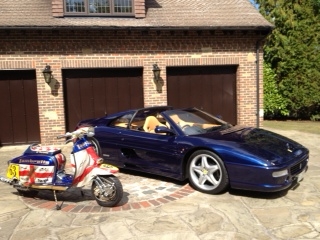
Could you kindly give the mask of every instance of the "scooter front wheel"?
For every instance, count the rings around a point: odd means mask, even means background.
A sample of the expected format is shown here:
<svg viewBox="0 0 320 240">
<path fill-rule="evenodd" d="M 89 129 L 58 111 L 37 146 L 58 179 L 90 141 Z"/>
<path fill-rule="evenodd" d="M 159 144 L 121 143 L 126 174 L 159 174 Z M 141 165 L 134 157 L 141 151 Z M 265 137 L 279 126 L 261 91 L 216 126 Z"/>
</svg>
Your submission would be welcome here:
<svg viewBox="0 0 320 240">
<path fill-rule="evenodd" d="M 108 176 L 99 176 L 99 178 L 103 184 L 103 186 L 101 186 L 102 190 L 100 188 L 94 179 L 91 189 L 92 190 L 92 194 L 99 205 L 103 207 L 112 207 L 117 205 L 121 200 L 123 196 L 123 190 L 122 185 L 120 181 L 117 177 L 116 177 L 112 175 Z"/>
</svg>

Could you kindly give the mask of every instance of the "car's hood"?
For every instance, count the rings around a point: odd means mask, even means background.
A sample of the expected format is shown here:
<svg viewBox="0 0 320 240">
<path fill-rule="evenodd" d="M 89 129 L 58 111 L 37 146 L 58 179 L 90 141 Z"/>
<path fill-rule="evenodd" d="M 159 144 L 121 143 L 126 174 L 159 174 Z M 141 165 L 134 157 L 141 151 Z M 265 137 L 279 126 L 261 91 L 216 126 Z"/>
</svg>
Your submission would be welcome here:
<svg viewBox="0 0 320 240">
<path fill-rule="evenodd" d="M 307 154 L 308 150 L 300 144 L 290 139 L 276 133 L 262 129 L 258 128 L 252 128 L 240 126 L 235 126 L 230 128 L 212 133 L 204 134 L 206 138 L 216 139 L 231 145 L 235 146 L 241 151 L 245 151 L 250 154 L 251 154 L 268 161 L 273 165 L 278 165 L 290 161 L 303 154 Z"/>
</svg>

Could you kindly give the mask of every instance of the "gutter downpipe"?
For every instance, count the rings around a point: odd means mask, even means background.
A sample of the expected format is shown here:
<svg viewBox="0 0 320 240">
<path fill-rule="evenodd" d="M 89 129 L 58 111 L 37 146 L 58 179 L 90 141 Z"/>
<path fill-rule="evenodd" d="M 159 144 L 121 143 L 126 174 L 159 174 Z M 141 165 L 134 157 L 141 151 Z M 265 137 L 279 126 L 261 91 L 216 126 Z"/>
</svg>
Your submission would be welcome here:
<svg viewBox="0 0 320 240">
<path fill-rule="evenodd" d="M 256 122 L 256 127 L 259 128 L 260 126 L 260 91 L 260 80 L 259 73 L 260 75 L 259 66 L 260 66 L 259 55 L 260 41 L 261 43 L 262 39 L 258 39 L 256 43 L 256 89 L 257 87 L 256 94 L 256 102 L 257 108 L 256 117 L 257 115 Z"/>
<path fill-rule="evenodd" d="M 257 40 L 256 45 L 256 89 L 257 87 L 256 95 L 257 101 L 256 99 L 257 110 L 256 117 L 257 115 L 256 123 L 256 127 L 259 128 L 260 126 L 260 76 L 259 78 L 260 72 L 259 70 L 260 64 L 259 58 L 260 54 L 259 50 L 260 46 L 260 43 L 267 38 L 269 34 L 270 34 L 272 30 L 269 29 L 269 31 L 266 35 L 261 38 Z"/>
</svg>

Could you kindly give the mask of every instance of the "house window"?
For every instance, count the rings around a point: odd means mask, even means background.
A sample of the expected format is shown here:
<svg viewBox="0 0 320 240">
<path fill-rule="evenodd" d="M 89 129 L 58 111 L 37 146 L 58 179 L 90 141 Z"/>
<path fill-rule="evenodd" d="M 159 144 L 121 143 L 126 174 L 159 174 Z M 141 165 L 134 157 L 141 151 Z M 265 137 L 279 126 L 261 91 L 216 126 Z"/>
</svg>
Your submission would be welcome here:
<svg viewBox="0 0 320 240">
<path fill-rule="evenodd" d="M 64 0 L 65 15 L 134 15 L 133 6 L 133 0 Z"/>
</svg>

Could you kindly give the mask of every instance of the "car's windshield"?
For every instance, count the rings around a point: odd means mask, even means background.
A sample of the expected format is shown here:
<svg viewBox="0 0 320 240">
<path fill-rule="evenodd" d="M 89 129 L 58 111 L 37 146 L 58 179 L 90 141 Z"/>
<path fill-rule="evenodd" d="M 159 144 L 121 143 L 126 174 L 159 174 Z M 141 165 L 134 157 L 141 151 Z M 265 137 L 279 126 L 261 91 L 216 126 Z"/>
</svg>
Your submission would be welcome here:
<svg viewBox="0 0 320 240">
<path fill-rule="evenodd" d="M 186 110 L 176 110 L 166 111 L 167 114 L 186 135 L 196 135 L 223 129 L 231 126 L 222 120 L 207 113 L 201 111 L 197 109 L 188 109 Z"/>
</svg>

